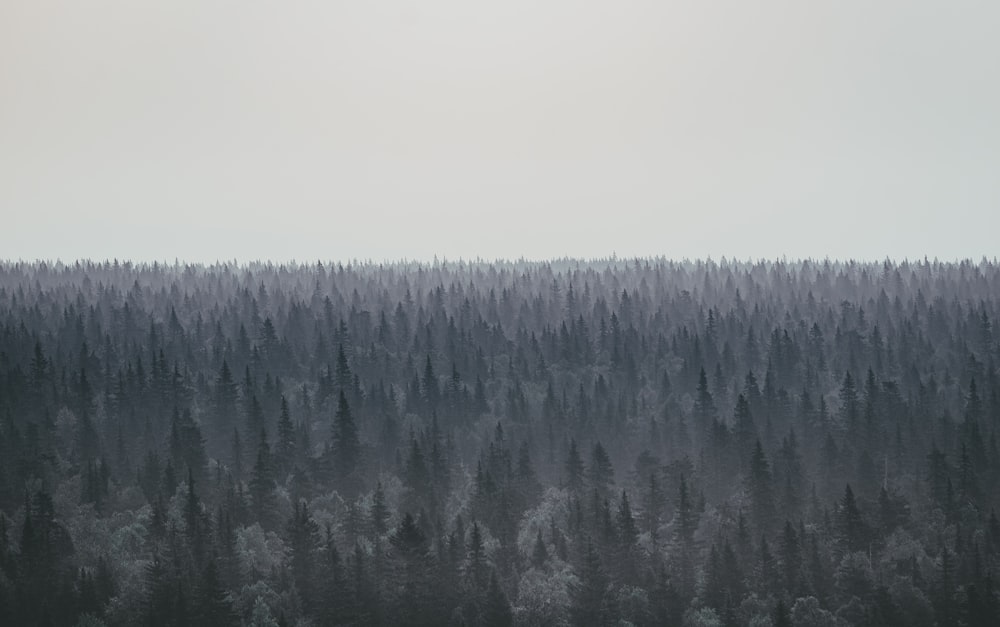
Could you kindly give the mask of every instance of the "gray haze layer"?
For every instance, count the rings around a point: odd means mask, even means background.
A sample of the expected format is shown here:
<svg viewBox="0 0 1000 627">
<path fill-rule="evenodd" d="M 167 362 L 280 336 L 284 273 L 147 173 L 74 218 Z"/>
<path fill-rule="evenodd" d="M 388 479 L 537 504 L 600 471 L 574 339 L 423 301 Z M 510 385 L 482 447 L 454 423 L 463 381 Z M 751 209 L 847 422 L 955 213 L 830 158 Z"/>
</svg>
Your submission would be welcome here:
<svg viewBox="0 0 1000 627">
<path fill-rule="evenodd" d="M 1000 4 L 994 0 L 906 1 L 621 2 L 309 1 L 286 3 L 237 1 L 5 0 L 0 10 L 0 258 L 282 259 L 538 257 L 664 254 L 671 257 L 994 257 L 1000 222 Z"/>
</svg>

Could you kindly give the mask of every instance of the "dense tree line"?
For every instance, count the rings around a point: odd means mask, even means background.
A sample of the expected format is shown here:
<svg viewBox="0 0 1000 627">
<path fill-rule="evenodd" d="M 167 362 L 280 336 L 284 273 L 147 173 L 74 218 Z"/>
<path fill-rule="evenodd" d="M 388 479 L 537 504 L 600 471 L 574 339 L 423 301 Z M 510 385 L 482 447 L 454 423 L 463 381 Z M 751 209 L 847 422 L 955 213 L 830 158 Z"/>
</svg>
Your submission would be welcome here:
<svg viewBox="0 0 1000 627">
<path fill-rule="evenodd" d="M 0 625 L 807 625 L 994 625 L 1000 613 L 996 570 L 1000 562 L 1000 372 L 1000 267 L 994 262 L 673 262 L 659 258 L 592 262 L 299 265 L 248 264 L 0 263 Z"/>
</svg>

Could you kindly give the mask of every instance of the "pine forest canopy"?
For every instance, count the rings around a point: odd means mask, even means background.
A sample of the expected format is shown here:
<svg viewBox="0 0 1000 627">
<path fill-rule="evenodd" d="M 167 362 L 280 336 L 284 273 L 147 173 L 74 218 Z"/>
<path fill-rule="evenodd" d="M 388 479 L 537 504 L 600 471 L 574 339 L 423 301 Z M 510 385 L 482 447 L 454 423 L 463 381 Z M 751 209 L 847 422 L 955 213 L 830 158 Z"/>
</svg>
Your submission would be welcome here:
<svg viewBox="0 0 1000 627">
<path fill-rule="evenodd" d="M 994 626 L 1000 613 L 997 576 L 1000 559 L 1000 330 L 1000 264 L 993 262 L 682 261 L 614 258 L 594 261 L 287 264 L 0 263 L 0 625 L 927 625 Z"/>
</svg>

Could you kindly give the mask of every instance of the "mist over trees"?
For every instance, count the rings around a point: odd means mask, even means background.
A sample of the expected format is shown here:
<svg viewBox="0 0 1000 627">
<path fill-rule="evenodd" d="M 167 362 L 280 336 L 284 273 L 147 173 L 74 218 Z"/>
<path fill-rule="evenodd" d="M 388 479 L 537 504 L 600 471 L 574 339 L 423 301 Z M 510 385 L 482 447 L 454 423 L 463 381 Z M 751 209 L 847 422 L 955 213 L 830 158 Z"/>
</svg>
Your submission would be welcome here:
<svg viewBox="0 0 1000 627">
<path fill-rule="evenodd" d="M 729 262 L 608 259 L 597 261 L 399 264 L 213 265 L 0 263 L 0 625 L 470 625 L 994 626 L 1000 615 L 997 574 L 1000 563 L 1000 371 L 1000 267 L 994 262 Z"/>
</svg>

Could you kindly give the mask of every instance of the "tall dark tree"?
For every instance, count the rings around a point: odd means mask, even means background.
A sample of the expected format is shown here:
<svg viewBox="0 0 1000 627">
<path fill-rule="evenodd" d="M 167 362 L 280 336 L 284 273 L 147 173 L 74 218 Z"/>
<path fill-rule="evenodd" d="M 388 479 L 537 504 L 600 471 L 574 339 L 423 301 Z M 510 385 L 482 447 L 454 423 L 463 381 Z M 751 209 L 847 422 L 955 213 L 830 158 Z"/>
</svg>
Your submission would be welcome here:
<svg viewBox="0 0 1000 627">
<path fill-rule="evenodd" d="M 607 599 L 608 593 L 608 582 L 598 554 L 592 543 L 588 540 L 581 557 L 581 563 L 579 571 L 579 583 L 572 589 L 572 604 L 570 610 L 572 624 L 582 626 L 605 625 L 610 619 Z"/>
<path fill-rule="evenodd" d="M 482 624 L 486 627 L 510 627 L 513 623 L 513 616 L 509 600 L 499 583 L 495 571 L 491 573 L 489 584 L 486 595 L 486 600 L 482 614 Z"/>
<path fill-rule="evenodd" d="M 757 440 L 750 458 L 750 464 L 748 484 L 751 506 L 751 518 L 754 525 L 758 530 L 768 530 L 773 522 L 775 512 L 773 482 L 770 465 L 764 452 L 760 440 Z"/>
<path fill-rule="evenodd" d="M 273 492 L 275 485 L 275 475 L 271 450 L 267 440 L 267 431 L 262 428 L 260 432 L 256 458 L 252 471 L 249 486 L 249 490 L 252 503 L 256 516 L 259 520 L 271 522 L 274 501 Z"/>
<path fill-rule="evenodd" d="M 318 602 L 319 593 L 317 583 L 314 578 L 316 574 L 315 556 L 319 538 L 319 527 L 311 517 L 307 505 L 304 501 L 295 504 L 293 514 L 286 526 L 287 543 L 291 556 L 290 562 L 293 581 L 305 607 L 314 610 Z"/>
<path fill-rule="evenodd" d="M 214 560 L 209 560 L 205 568 L 198 588 L 193 610 L 195 619 L 193 625 L 218 626 L 222 627 L 239 624 L 231 599 L 220 582 Z"/>
<path fill-rule="evenodd" d="M 280 416 L 277 427 L 277 437 L 275 448 L 276 467 L 284 473 L 288 472 L 295 463 L 297 440 L 297 433 L 291 419 L 288 403 L 284 395 L 282 395 Z"/>
<path fill-rule="evenodd" d="M 333 445 L 332 449 L 337 476 L 342 482 L 355 472 L 360 460 L 360 443 L 356 426 L 345 394 L 342 390 L 339 395 L 333 430 Z"/>
<path fill-rule="evenodd" d="M 838 538 L 844 550 L 852 552 L 866 550 L 869 537 L 869 530 L 856 501 L 852 488 L 848 483 L 839 504 L 837 511 L 837 524 Z"/>
<path fill-rule="evenodd" d="M 584 477 L 584 466 L 577 447 L 575 439 L 571 439 L 567 459 L 565 463 L 565 480 L 568 487 L 573 491 L 578 491 L 582 489 Z"/>
</svg>

